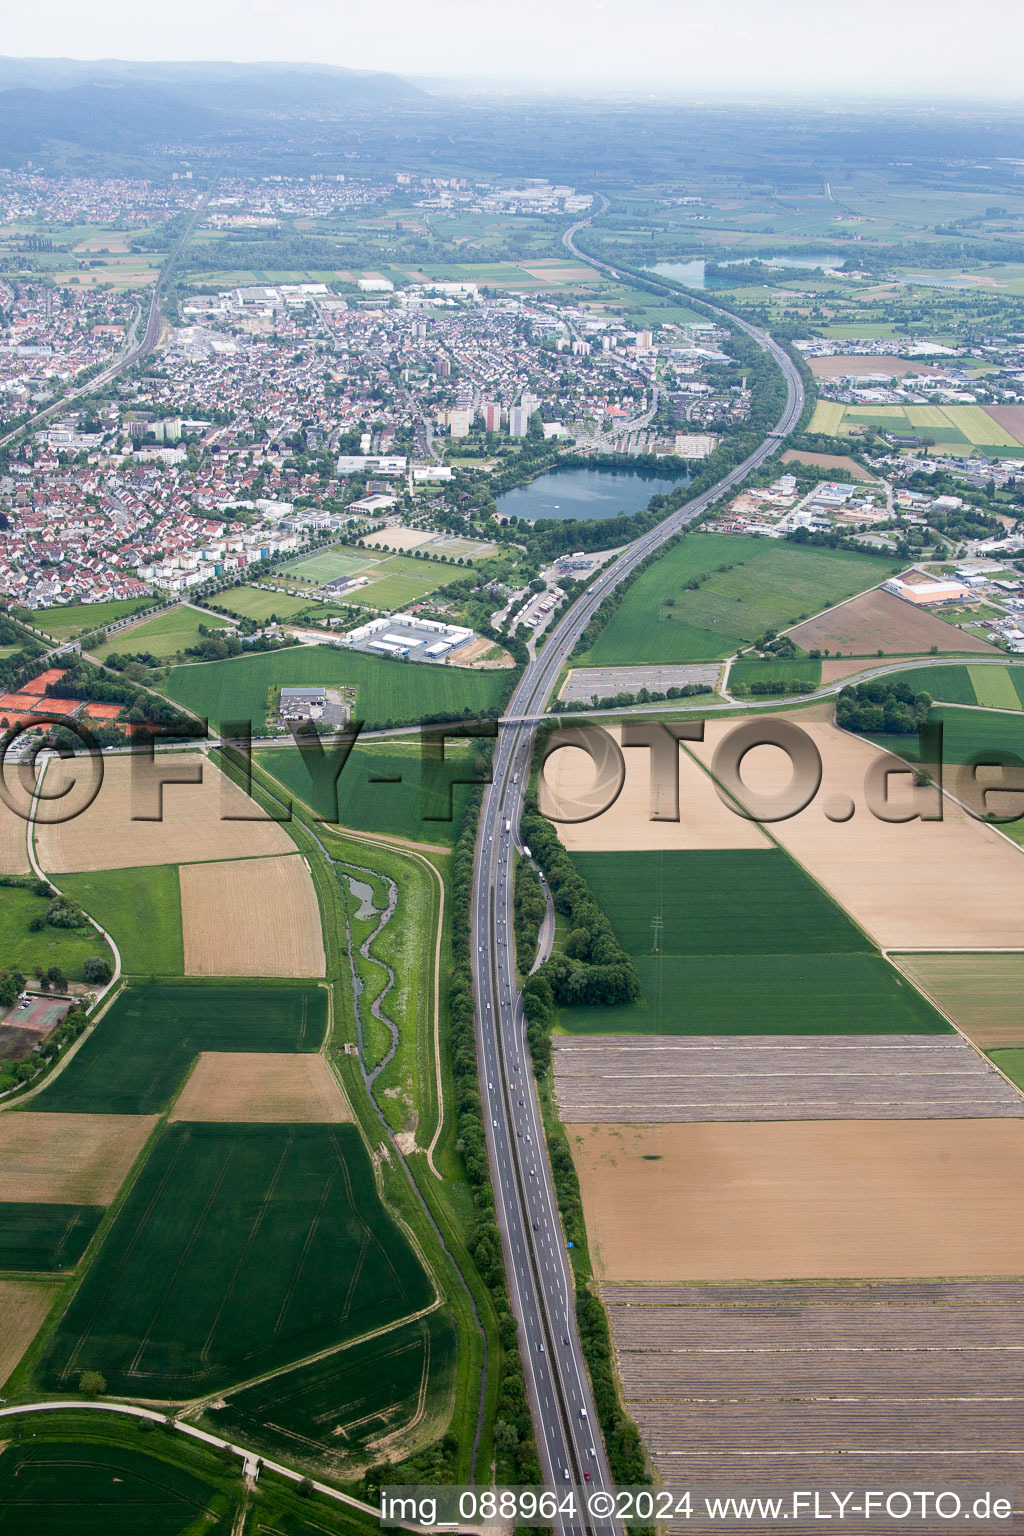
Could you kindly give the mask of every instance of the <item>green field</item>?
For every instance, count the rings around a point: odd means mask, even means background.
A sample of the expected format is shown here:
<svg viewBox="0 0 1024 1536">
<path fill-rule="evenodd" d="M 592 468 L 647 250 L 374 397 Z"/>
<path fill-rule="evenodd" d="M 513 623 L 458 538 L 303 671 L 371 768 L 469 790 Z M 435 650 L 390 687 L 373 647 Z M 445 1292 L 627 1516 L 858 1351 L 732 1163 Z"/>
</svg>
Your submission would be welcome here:
<svg viewBox="0 0 1024 1536">
<path fill-rule="evenodd" d="M 158 601 L 154 597 L 90 604 L 74 605 L 49 609 L 41 609 L 25 615 L 28 621 L 45 632 L 61 640 L 67 639 L 81 632 L 94 630 L 152 606 Z"/>
<path fill-rule="evenodd" d="M 931 1007 L 876 951 L 846 916 L 780 849 L 760 851 L 713 851 L 576 854 L 573 859 L 636 965 L 643 988 L 639 1003 L 612 1007 L 563 1007 L 559 1023 L 571 1032 L 636 1032 L 692 1034 L 913 1033 L 946 1031 L 948 1026 Z M 653 920 L 660 919 L 656 951 Z"/>
<path fill-rule="evenodd" d="M 231 1396 L 224 1407 L 210 1414 L 216 1433 L 249 1444 L 268 1444 L 277 1456 L 301 1454 L 343 1464 L 364 1458 L 368 1443 L 403 1430 L 417 1412 L 422 1391 L 430 1413 L 445 1422 L 454 1384 L 456 1337 L 445 1311 L 439 1311 L 402 1325 L 377 1338 L 352 1345 L 310 1365 L 297 1367 Z"/>
<path fill-rule="evenodd" d="M 60 1112 L 148 1114 L 165 1109 L 179 1090 L 197 1055 L 203 1051 L 317 1051 L 322 1044 L 327 1020 L 326 992 L 322 988 L 267 982 L 256 984 L 168 984 L 134 985 L 121 994 L 61 1071 L 33 1101 L 33 1109 Z"/>
<path fill-rule="evenodd" d="M 172 865 L 134 868 L 62 876 L 62 887 L 110 933 L 121 955 L 122 969 L 125 974 L 179 976 L 183 975 L 183 945 L 180 895 L 177 867 Z"/>
<path fill-rule="evenodd" d="M 79 1261 L 104 1214 L 103 1207 L 45 1203 L 0 1201 L 0 1270 L 50 1272 L 71 1268 Z M 0 1517 L 0 1531 L 4 1525 Z"/>
<path fill-rule="evenodd" d="M 1018 711 L 1022 706 L 1022 695 L 1021 690 L 1024 685 L 1024 668 L 969 665 L 967 669 L 978 704 L 987 708 Z"/>
<path fill-rule="evenodd" d="M 329 686 L 356 686 L 355 717 L 364 719 L 368 727 L 415 721 L 438 713 L 468 711 L 474 715 L 494 715 L 509 674 L 484 672 L 383 659 L 333 647 L 304 646 L 221 662 L 175 667 L 166 686 L 170 698 L 215 722 L 249 719 L 256 733 L 265 726 L 269 693 L 280 686 L 322 682 Z"/>
<path fill-rule="evenodd" d="M 32 878 L 26 877 L 26 886 L 0 886 L 0 966 L 16 970 L 30 976 L 35 965 L 48 969 L 57 964 L 69 980 L 84 981 L 84 960 L 91 956 L 101 956 L 113 967 L 113 957 L 106 942 L 90 924 L 77 928 L 60 928 L 46 924 L 36 932 L 28 927 L 32 920 L 46 914 L 49 898 L 35 895 Z"/>
<path fill-rule="evenodd" d="M 857 406 L 821 400 L 816 405 L 808 430 L 830 435 L 845 434 L 858 426 L 868 425 L 880 430 L 902 434 L 926 434 L 928 439 L 940 444 L 1009 450 L 1019 449 L 1021 445 L 1013 435 L 1000 425 L 979 405 L 964 404 L 943 406 L 885 405 Z"/>
<path fill-rule="evenodd" d="M 213 600 L 218 606 L 239 617 L 246 617 L 261 623 L 273 617 L 283 622 L 306 610 L 321 606 L 310 598 L 293 596 L 283 592 L 269 591 L 249 586 L 243 586 L 218 593 Z M 212 614 L 208 621 L 211 625 L 222 622 L 217 614 Z"/>
<path fill-rule="evenodd" d="M 438 562 L 418 561 L 403 555 L 396 555 L 363 572 L 372 578 L 368 586 L 358 591 L 353 600 L 396 611 L 425 596 L 456 575 L 459 568 Z"/>
<path fill-rule="evenodd" d="M 1024 665 L 1011 663 L 1004 666 L 987 664 L 952 664 L 915 668 L 902 673 L 886 674 L 886 681 L 904 682 L 916 692 L 928 692 L 935 701 L 958 705 L 976 705 L 999 710 L 1020 711 L 1024 702 Z"/>
<path fill-rule="evenodd" d="M 1020 1088 L 1024 1089 L 1024 1049 L 1003 1049 L 988 1052 L 992 1059 Z"/>
<path fill-rule="evenodd" d="M 291 563 L 281 569 L 281 575 L 301 577 L 318 584 L 326 583 L 337 578 L 362 573 L 378 557 L 367 554 L 357 554 L 346 549 L 329 548 Z"/>
<path fill-rule="evenodd" d="M 467 788 L 454 789 L 452 819 L 426 819 L 447 816 L 448 797 L 445 786 L 455 778 L 472 779 L 476 760 L 469 744 L 446 743 L 444 764 L 424 763 L 420 740 L 356 743 L 334 784 L 335 763 L 327 751 L 322 758 L 306 760 L 293 745 L 255 752 L 254 761 L 292 794 L 312 807 L 318 816 L 342 826 L 437 844 L 451 845 L 457 835 L 464 810 Z"/>
<path fill-rule="evenodd" d="M 588 651 L 573 660 L 578 665 L 656 664 L 716 659 L 730 654 L 769 629 L 778 630 L 877 583 L 899 568 L 897 564 L 857 553 L 806 547 L 743 535 L 718 535 L 696 532 L 659 558 L 627 589 L 621 603 Z M 707 574 L 697 590 L 687 589 L 687 583 Z"/>
<path fill-rule="evenodd" d="M 735 683 L 748 686 L 753 682 L 790 683 L 795 681 L 808 682 L 816 689 L 821 683 L 821 659 L 790 658 L 774 660 L 754 658 L 741 658 L 731 666 L 729 676 L 729 688 L 731 692 Z"/>
<path fill-rule="evenodd" d="M 1024 714 L 1020 718 L 1010 713 L 941 706 L 931 709 L 929 722 L 941 722 L 943 729 L 943 759 L 946 764 L 959 765 L 981 752 L 1014 754 L 1024 760 Z M 871 736 L 872 740 L 912 762 L 919 761 L 918 740 L 915 735 L 890 736 L 881 733 Z"/>
<path fill-rule="evenodd" d="M 138 654 L 146 652 L 161 658 L 170 657 L 183 652 L 185 648 L 196 645 L 200 641 L 199 624 L 209 627 L 224 627 L 226 621 L 214 615 L 207 615 L 189 606 L 182 605 L 168 610 L 126 631 L 114 635 L 92 653 L 102 660 L 112 652 L 119 654 Z"/>
<path fill-rule="evenodd" d="M 70 1440 L 48 1440 L 8 1445 L 0 1455 L 0 1531 L 5 1536 L 191 1536 L 201 1530 L 205 1536 L 227 1536 L 232 1528 L 235 1501 L 191 1472 L 141 1450 Z"/>
<path fill-rule="evenodd" d="M 378 1329 L 431 1303 L 433 1287 L 407 1239 L 378 1200 L 371 1160 L 355 1125 L 227 1125 L 178 1123 L 165 1129 L 59 1324 L 38 1369 L 47 1390 L 65 1391 L 83 1370 L 101 1370 L 113 1394 L 172 1400 L 217 1390 Z"/>
</svg>

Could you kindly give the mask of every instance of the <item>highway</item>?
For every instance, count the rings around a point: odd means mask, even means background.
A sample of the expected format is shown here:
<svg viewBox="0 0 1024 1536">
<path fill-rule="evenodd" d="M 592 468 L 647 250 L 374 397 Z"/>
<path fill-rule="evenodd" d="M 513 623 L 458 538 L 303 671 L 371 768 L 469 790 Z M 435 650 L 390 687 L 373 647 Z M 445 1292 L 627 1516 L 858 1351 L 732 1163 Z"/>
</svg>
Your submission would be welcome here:
<svg viewBox="0 0 1024 1536">
<path fill-rule="evenodd" d="M 472 910 L 472 953 L 481 1087 L 497 1221 L 502 1234 L 512 1307 L 519 1323 L 521 1351 L 544 1479 L 553 1488 L 575 1486 L 583 1503 L 593 1492 L 612 1483 L 575 1318 L 574 1292 L 543 1131 L 539 1103 L 526 1043 L 523 1004 L 515 982 L 513 906 L 514 857 L 537 724 L 564 663 L 600 602 L 644 559 L 779 448 L 779 440 L 793 429 L 804 406 L 803 382 L 794 361 L 764 332 L 730 314 L 723 318 L 744 330 L 778 362 L 787 382 L 787 404 L 775 430 L 728 475 L 630 544 L 558 620 L 540 653 L 531 659 L 499 724 L 490 783 L 483 796 L 474 871 Z M 585 1515 L 579 1521 L 563 1516 L 553 1524 L 563 1532 L 618 1533 L 618 1522 Z M 575 257 L 626 283 L 632 279 L 578 251 L 573 238 L 589 218 L 568 229 L 563 242 Z"/>
<path fill-rule="evenodd" d="M 154 348 L 158 338 L 161 318 L 160 297 L 170 273 L 204 213 L 216 184 L 212 182 L 194 211 L 184 232 L 162 267 L 152 292 L 146 318 L 146 327 L 141 341 L 136 340 L 141 311 L 137 312 L 121 352 L 97 374 L 81 384 L 63 393 L 59 399 L 37 413 L 0 439 L 1 449 L 25 433 L 38 428 L 65 411 L 74 400 L 91 394 L 104 386 Z"/>
</svg>

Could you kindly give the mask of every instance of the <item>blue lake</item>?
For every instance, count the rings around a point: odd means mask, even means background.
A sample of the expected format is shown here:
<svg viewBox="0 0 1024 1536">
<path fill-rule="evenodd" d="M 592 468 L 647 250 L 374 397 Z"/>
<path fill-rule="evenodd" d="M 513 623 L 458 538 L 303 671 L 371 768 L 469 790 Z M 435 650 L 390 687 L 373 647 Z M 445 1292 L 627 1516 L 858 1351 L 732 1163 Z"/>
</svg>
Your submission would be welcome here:
<svg viewBox="0 0 1024 1536">
<path fill-rule="evenodd" d="M 642 510 L 654 494 L 670 492 L 687 477 L 667 477 L 655 471 L 614 467 L 581 469 L 567 468 L 550 470 L 529 484 L 504 493 L 497 498 L 499 514 L 526 519 L 599 519 Z"/>
<path fill-rule="evenodd" d="M 842 268 L 846 257 L 837 251 L 789 256 L 757 256 L 753 254 L 744 258 L 729 259 L 718 263 L 722 266 L 740 265 L 747 261 L 759 260 L 767 267 L 787 267 L 811 270 L 818 268 Z M 643 269 L 669 278 L 695 289 L 705 289 L 705 262 L 702 258 L 683 261 L 662 261 Z"/>
</svg>

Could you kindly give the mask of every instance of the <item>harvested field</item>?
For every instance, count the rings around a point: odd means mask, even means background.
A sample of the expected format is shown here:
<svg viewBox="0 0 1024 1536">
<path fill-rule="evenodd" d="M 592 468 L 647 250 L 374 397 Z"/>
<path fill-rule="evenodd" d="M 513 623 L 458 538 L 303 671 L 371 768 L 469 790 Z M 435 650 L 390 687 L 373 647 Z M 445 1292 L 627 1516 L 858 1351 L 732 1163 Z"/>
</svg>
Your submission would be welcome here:
<svg viewBox="0 0 1024 1536">
<path fill-rule="evenodd" d="M 1024 1170 L 1024 1122 L 1014 1119 L 630 1125 L 579 1125 L 568 1134 L 580 1181 L 596 1274 L 604 1284 L 666 1285 L 696 1281 L 1001 1276 L 1024 1273 L 1024 1225 L 1020 1220 L 1020 1191 Z"/>
<path fill-rule="evenodd" d="M 1024 1047 L 1024 1016 L 1020 1002 L 1024 994 L 1024 953 L 947 954 L 901 954 L 893 957 L 896 964 L 982 1049 Z"/>
<path fill-rule="evenodd" d="M 324 1057 L 318 1054 L 295 1054 L 207 1052 L 201 1054 L 170 1115 L 171 1120 L 206 1122 L 289 1123 L 345 1123 L 353 1118 L 339 1083 Z"/>
<path fill-rule="evenodd" d="M 947 796 L 942 801 L 942 821 L 915 820 L 898 823 L 879 820 L 865 806 L 865 777 L 878 756 L 877 747 L 805 714 L 791 717 L 814 742 L 823 763 L 822 787 L 811 803 L 798 814 L 772 824 L 773 835 L 883 949 L 1008 949 L 1020 946 L 1024 925 L 1024 862 L 1015 846 L 993 829 L 971 817 Z M 752 791 L 776 793 L 791 781 L 791 762 L 778 748 L 754 748 L 743 760 L 743 782 Z M 707 725 L 705 742 L 689 748 L 710 763 L 715 747 L 731 728 L 730 722 L 711 720 Z M 889 781 L 889 799 L 895 810 L 913 795 L 909 774 L 899 774 Z M 829 821 L 823 807 L 845 797 L 857 810 L 848 821 Z"/>
<path fill-rule="evenodd" d="M 179 871 L 186 976 L 257 976 L 299 978 L 324 976 L 325 959 L 318 903 L 307 863 L 297 852 L 288 856 L 182 866 Z"/>
<path fill-rule="evenodd" d="M 625 1399 L 665 1484 L 723 1493 L 755 1488 L 770 1496 L 798 1488 L 841 1489 L 970 1487 L 1006 1490 L 1020 1486 L 1024 1463 L 1016 1416 L 1024 1289 L 1019 1283 L 937 1283 L 653 1289 L 605 1288 L 602 1295 L 609 1314 Z M 785 1527 L 798 1533 L 820 1530 L 820 1522 L 796 1518 Z M 943 1527 L 963 1532 L 971 1527 L 943 1520 Z M 702 1523 L 687 1521 L 679 1529 L 704 1530 Z"/>
<path fill-rule="evenodd" d="M 133 816 L 159 814 L 155 790 L 143 797 L 132 791 L 132 769 L 143 772 L 142 758 L 117 757 L 104 759 L 104 779 L 96 799 L 83 813 L 63 823 L 36 828 L 36 843 L 40 865 L 53 874 L 277 854 L 294 852 L 294 845 L 281 825 L 266 819 L 259 807 L 199 753 L 186 753 L 157 759 L 161 775 L 202 768 L 202 783 L 169 783 L 163 789 L 163 820 L 133 820 Z M 54 792 L 65 766 L 54 761 L 47 771 L 47 790 Z"/>
<path fill-rule="evenodd" d="M 796 450 L 788 450 L 781 456 L 784 463 L 796 462 L 839 472 L 846 479 L 875 483 L 875 478 L 854 459 L 848 455 L 835 455 Z"/>
<path fill-rule="evenodd" d="M 881 375 L 887 378 L 909 375 L 937 376 L 941 370 L 916 360 L 910 360 L 892 356 L 866 355 L 838 355 L 829 357 L 813 357 L 806 360 L 814 378 L 839 378 L 847 376 Z"/>
<path fill-rule="evenodd" d="M 619 797 L 609 809 L 591 821 L 555 824 L 562 844 L 571 852 L 609 852 L 669 849 L 768 849 L 769 841 L 755 824 L 734 814 L 720 800 L 710 779 L 685 752 L 679 752 L 679 821 L 673 822 L 651 821 L 651 753 L 646 749 L 626 749 L 623 754 L 626 765 L 626 779 Z M 542 813 L 549 815 L 563 803 L 568 807 L 589 789 L 596 775 L 591 758 L 582 748 L 566 747 L 550 758 L 538 797 Z M 610 733 L 621 743 L 622 727 L 610 726 Z"/>
<path fill-rule="evenodd" d="M 10 1280 L 0 1280 L 0 1315 L 3 1319 L 3 1327 L 0 1331 L 0 1387 L 5 1383 L 38 1331 L 58 1294 L 55 1286 L 37 1282 Z"/>
<path fill-rule="evenodd" d="M 959 1036 L 802 1036 L 692 1037 L 650 1035 L 640 1039 L 554 1038 L 555 1093 L 563 1122 L 699 1122 L 842 1119 L 907 1119 L 1024 1116 L 1024 1099 Z"/>
<path fill-rule="evenodd" d="M 157 1121 L 153 1115 L 61 1114 L 20 1111 L 0 1114 L 0 1200 L 104 1206 L 114 1198 Z"/>
<path fill-rule="evenodd" d="M 26 842 L 27 826 L 24 820 L 0 801 L 0 875 L 16 875 L 30 873 Z"/>
<path fill-rule="evenodd" d="M 941 652 L 978 652 L 992 654 L 994 648 L 972 632 L 962 631 L 876 587 L 803 623 L 788 631 L 789 637 L 802 649 L 827 649 L 859 656 L 875 656 L 880 649 L 884 655 L 927 654 L 934 645 Z"/>
</svg>

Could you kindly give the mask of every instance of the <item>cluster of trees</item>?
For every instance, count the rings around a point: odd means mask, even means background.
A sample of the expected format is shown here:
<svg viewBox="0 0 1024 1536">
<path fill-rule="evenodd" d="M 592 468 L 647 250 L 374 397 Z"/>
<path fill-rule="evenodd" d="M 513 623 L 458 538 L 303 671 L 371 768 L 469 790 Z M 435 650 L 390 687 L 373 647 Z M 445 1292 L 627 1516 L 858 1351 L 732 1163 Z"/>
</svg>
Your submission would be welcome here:
<svg viewBox="0 0 1024 1536">
<path fill-rule="evenodd" d="M 671 686 L 666 691 L 650 690 L 644 687 L 634 694 L 625 691 L 602 697 L 592 694 L 590 703 L 580 700 L 571 700 L 558 706 L 563 711 L 579 711 L 594 707 L 603 709 L 622 708 L 637 704 L 668 701 L 713 693 L 713 688 L 707 684 L 692 683 L 678 686 Z"/>
<path fill-rule="evenodd" d="M 29 927 L 31 931 L 40 932 L 46 925 L 62 929 L 75 929 L 85 926 L 87 922 L 86 916 L 79 904 L 65 895 L 53 893 L 45 882 L 41 882 L 36 888 L 36 894 L 50 896 L 45 915 L 39 914 L 30 919 Z"/>
<path fill-rule="evenodd" d="M 906 683 L 878 679 L 841 690 L 837 700 L 836 719 L 839 726 L 854 732 L 879 732 L 905 734 L 916 732 L 919 726 L 927 721 L 933 698 L 926 692 L 914 693 Z"/>
<path fill-rule="evenodd" d="M 104 703 L 116 703 L 126 707 L 126 723 L 141 725 L 149 724 L 162 730 L 171 730 L 183 736 L 192 736 L 199 731 L 198 725 L 171 703 L 125 681 L 113 679 L 81 656 L 68 656 L 65 662 L 66 669 L 63 677 L 47 686 L 47 696 Z M 123 724 L 111 723 L 89 725 L 100 745 L 117 744 L 123 741 Z M 133 661 L 134 657 L 117 660 Z M 55 727 L 58 736 L 61 727 Z M 114 664 L 111 657 L 107 665 Z"/>
<path fill-rule="evenodd" d="M 550 823 L 534 811 L 527 811 L 522 820 L 522 834 L 546 876 L 556 909 L 568 918 L 570 926 L 561 954 L 553 954 L 528 985 L 533 1012 L 528 1005 L 527 1013 L 534 1023 L 549 1021 L 551 1003 L 611 1005 L 636 1000 L 640 994 L 640 981 L 630 955 L 624 950 L 607 917 L 598 907 L 586 882 L 563 847 Z M 537 1019 L 546 1011 L 549 1019 Z"/>
<path fill-rule="evenodd" d="M 0 613 L 0 647 L 18 647 L 11 655 L 0 656 L 0 685 L 4 692 L 16 692 L 19 684 L 23 682 L 39 657 L 44 654 L 45 646 L 27 636 L 24 631 L 4 614 Z"/>
<path fill-rule="evenodd" d="M 734 683 L 730 680 L 730 691 L 739 698 L 748 695 L 761 696 L 800 695 L 813 692 L 817 685 L 813 681 L 805 679 L 794 679 L 790 680 L 756 680 L 748 684 L 740 681 Z"/>
<path fill-rule="evenodd" d="M 60 1023 L 47 1037 L 45 1059 L 37 1052 L 18 1060 L 0 1062 L 0 1095 L 31 1080 L 44 1072 L 66 1046 L 77 1038 L 87 1026 L 88 1016 L 84 1008 L 74 1003 Z M 46 973 L 46 986 L 39 977 L 41 989 L 46 990 L 54 984 L 50 973 Z"/>
<path fill-rule="evenodd" d="M 528 860 L 522 858 L 516 867 L 514 895 L 514 927 L 517 963 L 521 973 L 526 973 L 535 961 L 539 930 L 546 914 L 547 904 L 543 889 L 536 871 Z"/>
</svg>

